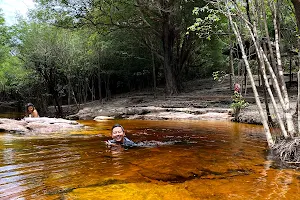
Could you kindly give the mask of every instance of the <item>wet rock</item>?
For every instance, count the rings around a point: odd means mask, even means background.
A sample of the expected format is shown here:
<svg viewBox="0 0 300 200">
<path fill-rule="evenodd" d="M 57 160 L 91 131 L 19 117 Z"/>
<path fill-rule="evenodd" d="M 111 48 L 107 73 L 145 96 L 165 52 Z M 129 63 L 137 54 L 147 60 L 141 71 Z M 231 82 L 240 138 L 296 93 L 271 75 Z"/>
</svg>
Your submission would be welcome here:
<svg viewBox="0 0 300 200">
<path fill-rule="evenodd" d="M 183 112 L 170 111 L 168 112 L 154 112 L 143 115 L 138 115 L 138 114 L 126 117 L 129 119 L 138 119 L 157 120 L 227 120 L 231 120 L 231 116 L 226 113 L 221 113 L 209 112 L 207 113 L 203 111 L 199 113 L 204 113 L 202 114 L 198 114 Z"/>
<path fill-rule="evenodd" d="M 63 119 L 61 118 L 52 118 L 44 117 L 41 117 L 37 118 L 24 118 L 23 120 L 28 123 L 35 122 L 35 123 L 39 123 L 56 124 L 73 124 L 75 125 L 80 124 L 76 121 Z"/>
<path fill-rule="evenodd" d="M 62 132 L 74 130 L 78 130 L 84 127 L 84 126 L 75 121 L 58 118 L 53 118 L 42 117 L 38 118 L 25 118 L 21 120 L 6 119 L 4 118 L 0 119 L 0 131 L 2 132 L 19 133 L 24 133 L 29 135 L 32 134 L 51 133 L 58 132 Z"/>
<path fill-rule="evenodd" d="M 231 120 L 230 109 L 226 108 L 196 108 L 192 107 L 186 108 L 181 108 L 150 106 L 145 106 L 135 107 L 129 106 L 127 107 L 117 107 L 111 108 L 107 107 L 99 110 L 97 108 L 91 109 L 95 111 L 88 109 L 85 109 L 91 111 L 88 113 L 85 112 L 84 109 L 75 115 L 69 116 L 69 118 L 82 119 L 90 119 L 92 118 L 97 121 L 100 120 L 105 120 L 117 118 L 130 119 L 136 119 L 159 120 L 178 120 L 182 119 L 187 120 Z"/>
<path fill-rule="evenodd" d="M 0 118 L 0 124 L 16 124 L 21 126 L 25 126 L 27 123 L 23 120 L 17 120 L 4 118 Z"/>
<path fill-rule="evenodd" d="M 99 121 L 108 120 L 113 120 L 114 118 L 115 117 L 103 116 L 98 116 L 94 118 L 95 121 Z"/>
<path fill-rule="evenodd" d="M 5 124 L 0 124 L 0 132 L 4 132 L 17 133 L 25 133 L 30 131 L 25 127 L 21 125 L 17 124 L 9 123 Z"/>
</svg>

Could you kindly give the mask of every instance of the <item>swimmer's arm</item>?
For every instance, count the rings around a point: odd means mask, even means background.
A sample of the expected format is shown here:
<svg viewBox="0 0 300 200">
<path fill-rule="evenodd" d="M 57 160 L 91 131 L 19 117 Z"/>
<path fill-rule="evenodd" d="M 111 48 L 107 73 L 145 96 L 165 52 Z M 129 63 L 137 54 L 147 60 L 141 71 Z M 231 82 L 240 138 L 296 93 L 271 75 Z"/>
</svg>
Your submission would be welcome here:
<svg viewBox="0 0 300 200">
<path fill-rule="evenodd" d="M 109 140 L 104 142 L 107 144 L 105 145 L 110 146 L 118 146 L 118 144 L 114 143 L 113 143 Z"/>
<path fill-rule="evenodd" d="M 129 147 L 133 147 L 138 146 L 136 143 L 128 139 L 126 139 L 126 141 L 124 145 L 125 146 Z"/>
</svg>

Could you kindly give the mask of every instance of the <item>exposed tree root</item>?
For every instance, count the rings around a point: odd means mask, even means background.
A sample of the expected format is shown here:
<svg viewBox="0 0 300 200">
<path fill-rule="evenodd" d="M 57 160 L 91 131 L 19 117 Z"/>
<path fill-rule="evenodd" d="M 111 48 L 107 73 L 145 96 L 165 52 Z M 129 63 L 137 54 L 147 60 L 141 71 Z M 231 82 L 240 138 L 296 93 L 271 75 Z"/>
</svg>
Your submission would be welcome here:
<svg viewBox="0 0 300 200">
<path fill-rule="evenodd" d="M 272 149 L 274 157 L 278 159 L 285 165 L 293 165 L 297 167 L 300 167 L 300 137 L 299 137 L 288 140 L 281 140 L 276 142 Z"/>
</svg>

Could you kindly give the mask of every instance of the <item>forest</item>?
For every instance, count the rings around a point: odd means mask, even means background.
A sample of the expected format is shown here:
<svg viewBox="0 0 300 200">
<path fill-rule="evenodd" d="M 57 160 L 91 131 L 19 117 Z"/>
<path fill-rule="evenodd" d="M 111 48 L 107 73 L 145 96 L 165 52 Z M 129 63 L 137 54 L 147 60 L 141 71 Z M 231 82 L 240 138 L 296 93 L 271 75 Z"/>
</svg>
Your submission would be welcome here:
<svg viewBox="0 0 300 200">
<path fill-rule="evenodd" d="M 36 9 L 30 11 L 29 20 L 20 18 L 18 23 L 10 27 L 5 26 L 3 14 L 1 18 L 1 97 L 0 101 L 32 101 L 44 109 L 49 105 L 56 105 L 58 115 L 64 114 L 61 105 L 70 104 L 78 104 L 90 101 L 108 99 L 115 94 L 144 89 L 163 88 L 168 95 L 178 94 L 183 88 L 182 82 L 211 76 L 214 71 L 226 70 L 227 57 L 222 54 L 223 48 L 226 48 L 226 43 L 222 42 L 222 35 L 212 33 L 212 25 L 201 37 L 195 32 L 188 33 L 188 28 L 194 24 L 195 18 L 192 12 L 194 7 L 204 5 L 205 1 L 173 1 L 167 2 L 123 1 L 37 1 Z M 223 25 L 228 22 L 224 21 L 218 24 Z"/>
<path fill-rule="evenodd" d="M 1 41 L 0 46 L 0 102 L 12 101 L 25 102 L 34 102 L 45 112 L 49 105 L 55 106 L 57 116 L 64 116 L 63 105 L 80 104 L 92 101 L 107 101 L 117 94 L 148 89 L 155 95 L 157 90 L 163 90 L 166 96 L 176 95 L 185 89 L 183 82 L 212 77 L 216 79 L 229 75 L 232 88 L 234 83 L 239 83 L 243 89 L 248 76 L 261 115 L 268 143 L 271 148 L 276 142 L 270 131 L 271 115 L 269 109 L 269 103 L 275 110 L 274 114 L 284 139 L 293 138 L 299 134 L 294 123 L 284 76 L 287 73 L 297 73 L 299 69 L 299 52 L 300 0 L 272 0 L 179 0 L 107 0 L 36 0 L 36 7 L 29 12 L 28 19 L 19 18 L 18 23 L 12 26 L 6 26 L 3 14 L 0 14 Z M 258 76 L 263 85 L 264 93 L 258 94 L 253 76 Z M 265 102 L 265 110 L 262 106 L 259 95 L 264 96 Z M 278 107 L 283 110 L 284 118 L 280 115 Z"/>
</svg>

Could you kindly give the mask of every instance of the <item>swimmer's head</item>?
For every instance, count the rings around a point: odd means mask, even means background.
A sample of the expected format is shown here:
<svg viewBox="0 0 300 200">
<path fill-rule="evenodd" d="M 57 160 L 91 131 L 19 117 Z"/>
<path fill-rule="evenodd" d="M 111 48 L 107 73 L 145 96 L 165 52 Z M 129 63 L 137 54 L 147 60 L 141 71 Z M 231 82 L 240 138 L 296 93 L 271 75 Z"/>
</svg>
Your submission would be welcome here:
<svg viewBox="0 0 300 200">
<path fill-rule="evenodd" d="M 33 104 L 31 103 L 30 103 L 26 104 L 25 108 L 26 106 L 26 111 L 31 113 L 35 108 Z"/>
<path fill-rule="evenodd" d="M 113 139 L 117 142 L 123 143 L 122 142 L 124 141 L 125 133 L 124 129 L 120 124 L 116 124 L 112 127 L 112 131 L 111 134 Z"/>
</svg>

